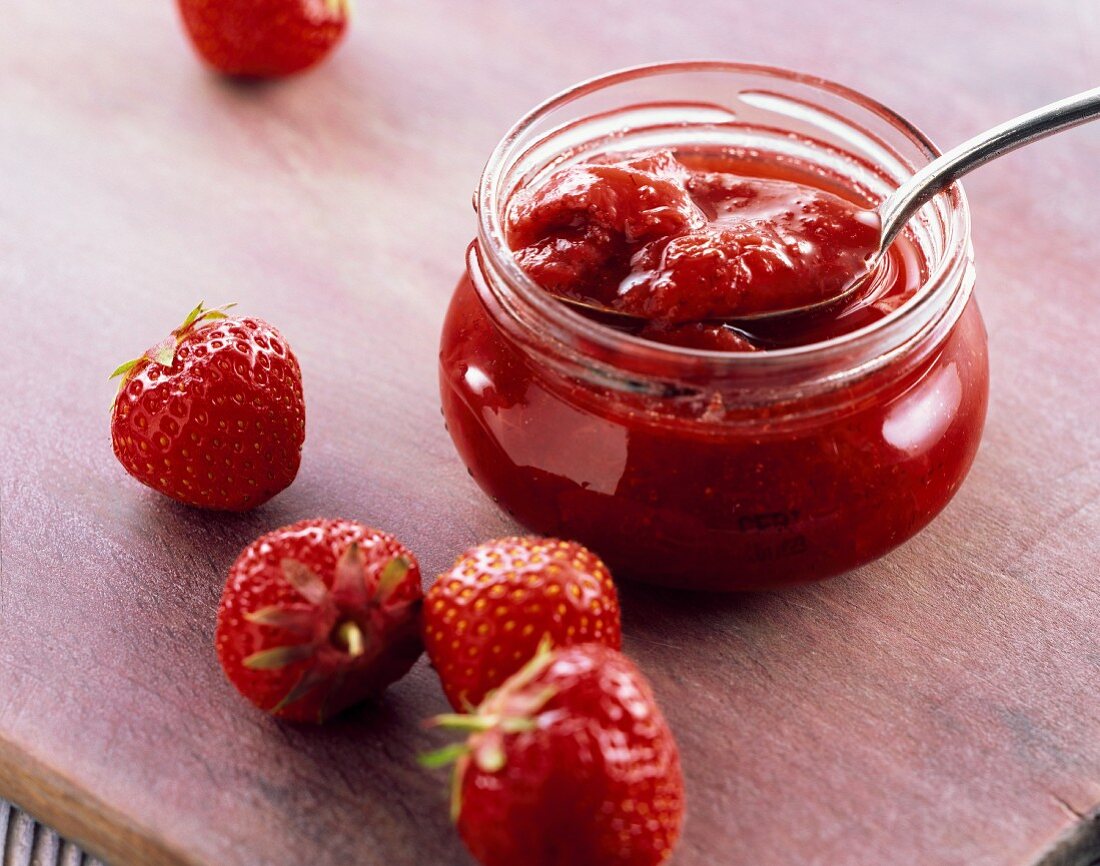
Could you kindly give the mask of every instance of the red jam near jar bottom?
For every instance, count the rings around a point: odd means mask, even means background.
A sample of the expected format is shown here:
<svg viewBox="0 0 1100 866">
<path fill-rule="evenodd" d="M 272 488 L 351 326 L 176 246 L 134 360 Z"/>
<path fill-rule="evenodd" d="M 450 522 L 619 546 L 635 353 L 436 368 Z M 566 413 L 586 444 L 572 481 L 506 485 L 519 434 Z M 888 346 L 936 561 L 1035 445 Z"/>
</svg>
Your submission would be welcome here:
<svg viewBox="0 0 1100 866">
<path fill-rule="evenodd" d="M 618 160 L 648 150 L 724 155 L 724 171 L 735 153 L 739 175 L 796 180 L 870 207 L 908 173 L 931 158 L 935 150 L 903 120 L 845 88 L 782 70 L 717 63 L 684 63 L 631 70 L 581 85 L 535 110 L 518 124 L 490 158 L 478 197 L 479 232 L 444 322 L 440 357 L 441 405 L 455 445 L 477 483 L 530 531 L 578 539 L 598 552 L 619 576 L 688 588 L 735 591 L 765 589 L 836 575 L 886 554 L 926 525 L 955 495 L 975 457 L 984 423 L 988 388 L 985 331 L 974 300 L 967 207 L 956 187 L 928 203 L 889 254 L 872 287 L 851 305 L 795 323 L 770 323 L 734 336 L 729 346 L 682 330 L 708 327 L 697 323 L 624 326 L 580 315 L 549 296 L 517 259 L 508 231 L 509 204 L 569 165 Z"/>
</svg>

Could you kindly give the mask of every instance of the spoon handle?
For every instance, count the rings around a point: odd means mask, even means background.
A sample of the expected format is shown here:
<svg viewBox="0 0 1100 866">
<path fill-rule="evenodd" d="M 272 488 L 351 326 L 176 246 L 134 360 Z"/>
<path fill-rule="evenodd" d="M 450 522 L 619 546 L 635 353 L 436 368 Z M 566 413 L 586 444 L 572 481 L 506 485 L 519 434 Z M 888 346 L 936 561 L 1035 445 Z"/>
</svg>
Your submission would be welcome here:
<svg viewBox="0 0 1100 866">
<path fill-rule="evenodd" d="M 966 141 L 931 162 L 898 187 L 879 207 L 882 229 L 881 250 L 885 250 L 914 213 L 935 194 L 963 175 L 997 157 L 1037 140 L 1097 118 L 1100 114 L 1100 87 L 1055 102 L 1010 120 Z"/>
</svg>

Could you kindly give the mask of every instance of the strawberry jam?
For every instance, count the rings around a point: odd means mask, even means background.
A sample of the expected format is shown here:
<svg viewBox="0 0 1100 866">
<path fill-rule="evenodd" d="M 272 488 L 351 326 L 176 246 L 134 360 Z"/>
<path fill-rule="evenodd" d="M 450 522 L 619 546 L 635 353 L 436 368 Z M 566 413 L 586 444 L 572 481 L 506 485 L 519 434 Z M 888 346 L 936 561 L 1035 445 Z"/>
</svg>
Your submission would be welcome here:
<svg viewBox="0 0 1100 866">
<path fill-rule="evenodd" d="M 741 175 L 735 153 L 674 153 L 666 150 L 616 158 L 615 162 L 591 162 L 562 169 L 535 190 L 519 190 L 509 209 L 509 238 L 520 264 L 537 283 L 557 295 L 649 320 L 677 323 L 728 318 L 807 307 L 831 300 L 865 272 L 867 259 L 877 250 L 880 226 L 876 213 L 832 192 L 792 180 Z"/>
<path fill-rule="evenodd" d="M 593 143 L 580 155 L 564 150 L 540 166 L 509 170 L 538 148 L 507 138 L 487 169 L 478 203 L 480 227 L 444 323 L 439 361 L 443 414 L 458 451 L 478 484 L 531 532 L 579 540 L 599 554 L 617 575 L 700 590 L 764 589 L 836 575 L 888 553 L 928 523 L 954 496 L 975 457 L 984 423 L 988 386 L 985 331 L 973 295 L 965 200 L 955 191 L 940 194 L 879 259 L 856 295 L 799 316 L 725 323 L 720 319 L 834 298 L 878 244 L 878 225 L 868 216 L 877 200 L 927 156 L 928 146 L 905 124 L 885 125 L 875 106 L 847 105 L 830 91 L 827 135 L 850 113 L 852 123 L 879 123 L 864 152 L 837 155 L 827 144 L 798 140 L 800 158 L 792 158 L 787 115 L 766 116 L 758 128 L 726 124 L 714 146 L 677 144 L 675 124 L 658 147 L 625 147 L 618 127 L 605 149 Z M 804 103 L 809 84 L 778 71 L 716 63 L 706 69 L 777 92 L 796 85 Z M 684 75 L 692 100 L 710 80 L 687 64 L 634 72 L 635 77 Z M 559 297 L 612 310 L 579 312 Z M 889 146 L 902 155 L 894 162 L 874 163 Z M 555 116 L 551 130 L 573 129 Z M 604 88 L 622 86 L 613 75 Z"/>
</svg>

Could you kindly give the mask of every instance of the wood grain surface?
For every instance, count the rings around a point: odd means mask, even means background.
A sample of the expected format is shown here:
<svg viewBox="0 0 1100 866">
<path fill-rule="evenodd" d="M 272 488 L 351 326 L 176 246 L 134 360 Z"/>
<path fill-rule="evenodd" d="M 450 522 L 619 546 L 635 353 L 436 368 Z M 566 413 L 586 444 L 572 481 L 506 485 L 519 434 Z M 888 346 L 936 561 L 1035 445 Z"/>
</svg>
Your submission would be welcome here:
<svg viewBox="0 0 1100 866">
<path fill-rule="evenodd" d="M 415 766 L 414 755 L 439 741 L 417 723 L 446 704 L 424 662 L 381 703 L 316 730 L 279 725 L 250 709 L 223 679 L 212 650 L 214 614 L 227 565 L 254 535 L 296 519 L 323 514 L 357 517 L 399 534 L 433 575 L 467 545 L 514 528 L 468 480 L 439 419 L 435 372 L 438 327 L 475 224 L 469 198 L 490 147 L 524 109 L 573 81 L 617 66 L 693 55 L 783 64 L 843 81 L 896 108 L 945 145 L 1036 105 L 1100 83 L 1100 6 L 1093 0 L 928 0 L 914 5 L 862 0 L 734 2 L 360 0 L 352 36 L 329 65 L 291 82 L 232 86 L 198 69 L 167 0 L 6 3 L 0 26 L 0 442 L 0 792 L 114 864 L 449 866 L 470 864 L 446 818 L 444 780 Z M 981 303 L 991 335 L 992 403 L 982 453 L 958 498 L 928 530 L 883 561 L 823 585 L 752 597 L 699 597 L 624 585 L 626 647 L 648 673 L 682 744 L 689 799 L 688 825 L 674 864 L 1018 866 L 1096 836 L 1086 818 L 1100 803 L 1100 350 L 1096 321 L 1100 259 L 1100 127 L 1085 127 L 998 161 L 969 178 Z M 200 297 L 269 318 L 290 338 L 304 369 L 309 434 L 298 482 L 267 506 L 244 516 L 207 515 L 171 503 L 130 481 L 110 454 L 107 372 L 164 335 Z"/>
</svg>

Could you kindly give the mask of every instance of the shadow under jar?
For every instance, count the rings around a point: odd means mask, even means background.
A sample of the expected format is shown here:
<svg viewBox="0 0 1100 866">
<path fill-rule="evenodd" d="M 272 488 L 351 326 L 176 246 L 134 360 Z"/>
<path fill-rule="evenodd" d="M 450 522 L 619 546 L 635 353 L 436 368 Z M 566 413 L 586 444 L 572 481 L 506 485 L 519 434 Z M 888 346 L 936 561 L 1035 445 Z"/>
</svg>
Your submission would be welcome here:
<svg viewBox="0 0 1100 866">
<path fill-rule="evenodd" d="M 511 196 L 570 164 L 657 149 L 732 153 L 763 175 L 799 176 L 870 208 L 937 151 L 901 117 L 849 89 L 785 70 L 711 61 L 634 68 L 585 83 L 532 110 L 499 144 L 486 167 L 476 201 L 479 229 L 442 328 L 440 371 L 443 414 L 458 451 L 481 488 L 532 532 L 577 539 L 597 551 L 619 576 L 693 589 L 756 590 L 830 577 L 884 555 L 923 528 L 957 492 L 976 454 L 986 414 L 988 379 L 985 330 L 974 298 L 968 208 L 959 186 L 939 194 L 917 214 L 891 251 L 886 266 L 906 287 L 893 304 L 864 299 L 807 342 L 755 352 L 704 351 L 650 342 L 582 315 L 550 297 L 518 266 L 507 242 L 505 215 Z"/>
</svg>

